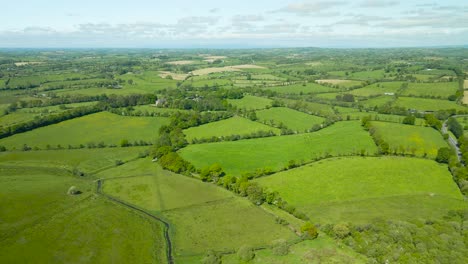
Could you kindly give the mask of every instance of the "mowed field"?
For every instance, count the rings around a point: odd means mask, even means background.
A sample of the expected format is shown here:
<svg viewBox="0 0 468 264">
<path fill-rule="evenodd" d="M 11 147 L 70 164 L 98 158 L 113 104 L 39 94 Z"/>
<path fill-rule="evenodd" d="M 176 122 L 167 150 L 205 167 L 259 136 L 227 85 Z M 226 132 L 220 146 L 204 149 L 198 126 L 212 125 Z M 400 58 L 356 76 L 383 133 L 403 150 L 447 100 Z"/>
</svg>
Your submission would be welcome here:
<svg viewBox="0 0 468 264">
<path fill-rule="evenodd" d="M 91 142 L 97 144 L 101 142 L 118 145 L 122 139 L 126 139 L 132 142 L 138 140 L 143 140 L 148 142 L 152 142 L 156 139 L 159 127 L 168 124 L 169 120 L 163 117 L 128 117 L 116 115 L 108 112 L 101 112 L 47 126 L 39 128 L 32 131 L 14 135 L 10 137 L 0 140 L 0 144 L 5 146 L 9 149 L 21 149 L 25 143 L 31 147 L 38 147 L 44 149 L 48 145 L 55 147 L 60 144 L 63 148 L 69 145 L 76 146 L 81 144 L 85 145 Z"/>
<path fill-rule="evenodd" d="M 67 171 L 60 168 L 48 168 L 21 166 L 6 166 L 2 163 L 0 169 L 0 217 L 0 248 L 0 263 L 108 263 L 117 261 L 147 263 L 162 263 L 166 259 L 161 226 L 134 212 L 107 201 L 94 195 L 94 183 L 85 178 L 80 178 L 73 176 Z M 71 186 L 75 186 L 83 193 L 75 196 L 68 195 L 67 191 Z"/>
<path fill-rule="evenodd" d="M 55 167 L 71 171 L 77 169 L 82 172 L 89 173 L 115 166 L 117 160 L 120 160 L 124 162 L 138 158 L 148 150 L 147 146 L 141 147 L 111 148 L 81 149 L 77 149 L 28 151 L 4 152 L 0 153 L 0 165 L 11 166 L 42 167 Z"/>
<path fill-rule="evenodd" d="M 320 85 L 315 83 L 308 83 L 306 84 L 296 84 L 284 86 L 267 87 L 266 89 L 274 91 L 279 93 L 290 94 L 312 94 L 321 93 L 332 92 L 337 91 L 337 89 Z"/>
<path fill-rule="evenodd" d="M 414 109 L 422 111 L 430 111 L 447 110 L 451 109 L 460 110 L 466 110 L 466 107 L 459 105 L 454 102 L 446 100 L 432 99 L 421 98 L 405 97 L 398 97 L 394 105 L 402 107 L 406 109 Z"/>
<path fill-rule="evenodd" d="M 454 95 L 458 89 L 458 82 L 440 82 L 438 83 L 409 83 L 407 89 L 404 89 L 401 95 L 406 96 L 410 95 L 417 96 L 432 96 L 444 98 L 448 98 L 450 95 Z"/>
<path fill-rule="evenodd" d="M 325 119 L 321 117 L 311 115 L 288 108 L 284 107 L 274 107 L 269 109 L 257 111 L 256 114 L 258 119 L 266 124 L 272 124 L 277 126 L 283 123 L 286 127 L 295 131 L 302 132 L 310 130 L 314 125 L 318 125 L 322 124 Z"/>
<path fill-rule="evenodd" d="M 269 245 L 274 239 L 295 239 L 296 235 L 287 228 L 276 223 L 274 217 L 245 199 L 237 197 L 230 192 L 211 184 L 163 170 L 149 159 L 141 159 L 101 173 L 97 176 L 107 178 L 104 184 L 104 191 L 110 195 L 145 209 L 164 218 L 170 223 L 170 227 L 176 261 L 186 263 L 185 258 L 196 258 L 198 263 L 207 250 L 226 251 L 235 251 L 243 245 L 260 246 Z"/>
<path fill-rule="evenodd" d="M 267 106 L 271 106 L 272 100 L 266 98 L 254 96 L 247 95 L 240 99 L 227 99 L 228 103 L 238 108 L 239 109 L 244 109 L 244 108 L 248 110 L 263 109 L 269 107 Z"/>
<path fill-rule="evenodd" d="M 357 96 L 361 96 L 365 97 L 379 95 L 383 95 L 386 93 L 396 93 L 400 89 L 403 82 L 384 82 L 380 83 L 376 83 L 357 89 L 351 91 L 350 93 Z"/>
<path fill-rule="evenodd" d="M 375 131 L 375 135 L 382 138 L 386 142 L 389 144 L 391 153 L 395 152 L 399 154 L 403 153 L 408 154 L 414 154 L 420 156 L 427 154 L 428 157 L 435 158 L 437 154 L 438 149 L 442 147 L 447 147 L 447 143 L 443 139 L 442 135 L 433 128 L 400 124 L 396 123 L 380 122 L 375 122 L 371 122 L 371 126 Z"/>
<path fill-rule="evenodd" d="M 454 208 L 459 208 L 463 203 L 463 198 L 459 190 L 453 181 L 447 167 L 430 160 L 398 157 L 352 157 L 348 158 L 333 158 L 317 162 L 295 169 L 254 180 L 266 188 L 280 192 L 281 197 L 307 214 L 313 219 L 321 222 L 338 221 L 358 221 L 380 216 L 386 219 L 397 219 L 401 216 L 407 216 L 409 212 L 404 212 L 407 205 L 410 210 L 417 205 L 421 207 L 413 217 L 416 218 L 440 214 Z M 397 197 L 409 197 L 407 201 L 399 204 L 389 203 L 385 206 L 375 208 L 367 212 L 368 208 L 378 204 L 386 205 L 378 200 L 387 198 L 393 199 Z M 428 199 L 432 198 L 437 201 L 440 197 L 448 201 L 445 206 L 435 207 L 442 204 L 437 202 L 433 203 L 420 204 L 422 196 Z M 319 211 L 322 206 L 327 209 L 322 213 Z M 363 207 L 353 206 L 354 201 Z M 404 213 L 398 215 L 398 208 Z M 332 210 L 336 205 L 336 211 Z M 412 204 L 414 200 L 417 204 Z"/>
<path fill-rule="evenodd" d="M 260 131 L 272 131 L 278 135 L 279 133 L 279 129 L 256 122 L 250 120 L 239 116 L 236 116 L 231 118 L 215 122 L 210 123 L 196 127 L 189 128 L 184 130 L 184 133 L 188 142 L 190 142 L 194 139 L 201 139 L 206 138 L 227 136 L 234 135 L 245 135 Z"/>
<path fill-rule="evenodd" d="M 179 151 L 181 156 L 192 163 L 198 168 L 202 168 L 218 162 L 228 174 L 239 175 L 243 172 L 251 172 L 257 169 L 266 167 L 276 170 L 282 169 L 290 160 L 294 160 L 298 162 L 302 160 L 309 161 L 315 158 L 323 156 L 327 153 L 331 155 L 348 155 L 360 153 L 362 151 L 372 154 L 376 152 L 377 148 L 367 132 L 361 127 L 360 122 L 354 121 L 347 122 L 339 122 L 331 126 L 313 133 L 245 140 L 233 142 L 225 142 L 191 145 Z"/>
</svg>

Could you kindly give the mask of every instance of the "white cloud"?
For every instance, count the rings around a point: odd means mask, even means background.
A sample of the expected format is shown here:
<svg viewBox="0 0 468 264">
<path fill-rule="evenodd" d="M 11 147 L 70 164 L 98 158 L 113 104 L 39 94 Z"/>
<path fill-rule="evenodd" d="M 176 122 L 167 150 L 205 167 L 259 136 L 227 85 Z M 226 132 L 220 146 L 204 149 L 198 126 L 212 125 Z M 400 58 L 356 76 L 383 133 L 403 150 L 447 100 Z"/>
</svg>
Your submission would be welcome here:
<svg viewBox="0 0 468 264">
<path fill-rule="evenodd" d="M 346 2 L 340 1 L 307 1 L 301 2 L 292 3 L 280 9 L 274 11 L 272 12 L 279 13 L 292 13 L 298 15 L 303 15 L 301 16 L 312 14 L 316 14 L 329 9 L 339 6 L 346 5 Z"/>
<path fill-rule="evenodd" d="M 360 5 L 360 7 L 369 8 L 378 8 L 394 6 L 399 4 L 399 1 L 387 0 L 364 0 Z"/>
</svg>

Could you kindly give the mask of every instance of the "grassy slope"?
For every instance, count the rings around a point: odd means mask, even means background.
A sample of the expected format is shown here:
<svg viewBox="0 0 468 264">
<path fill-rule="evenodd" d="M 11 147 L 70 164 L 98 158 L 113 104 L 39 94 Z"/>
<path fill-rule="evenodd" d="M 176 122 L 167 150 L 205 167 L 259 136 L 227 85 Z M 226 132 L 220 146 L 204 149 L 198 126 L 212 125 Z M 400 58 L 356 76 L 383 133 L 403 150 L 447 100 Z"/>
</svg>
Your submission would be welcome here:
<svg viewBox="0 0 468 264">
<path fill-rule="evenodd" d="M 106 112 L 102 112 L 93 114 L 52 125 L 36 129 L 32 131 L 14 135 L 10 137 L 0 140 L 0 144 L 4 145 L 9 149 L 15 148 L 20 149 L 24 144 L 45 148 L 47 144 L 54 146 L 59 144 L 63 147 L 67 147 L 69 144 L 75 146 L 92 142 L 97 143 L 101 141 L 108 144 L 119 144 L 120 140 L 127 139 L 131 142 L 138 140 L 152 141 L 156 138 L 159 127 L 169 123 L 168 118 L 158 117 L 125 117 Z"/>
<path fill-rule="evenodd" d="M 383 95 L 386 93 L 395 93 L 400 89 L 401 85 L 404 82 L 384 82 L 382 83 L 375 83 L 364 87 L 359 89 L 356 89 L 350 92 L 352 94 L 358 96 L 366 96 L 364 97 L 375 95 Z"/>
<path fill-rule="evenodd" d="M 395 103 L 396 106 L 400 106 L 409 109 L 415 109 L 423 111 L 432 111 L 452 109 L 461 110 L 466 110 L 466 107 L 461 106 L 453 102 L 447 100 L 429 99 L 421 98 L 403 97 L 399 97 Z"/>
<path fill-rule="evenodd" d="M 446 98 L 451 95 L 454 95 L 458 89 L 458 82 L 441 82 L 439 83 L 409 83 L 408 88 L 403 91 L 401 95 L 427 96 L 439 96 L 443 98 Z"/>
<path fill-rule="evenodd" d="M 301 132 L 311 129 L 313 125 L 317 124 L 321 124 L 324 120 L 324 118 L 319 117 L 303 113 L 289 108 L 283 107 L 276 107 L 264 110 L 257 111 L 257 116 L 262 122 L 270 123 L 270 120 L 273 120 L 276 125 L 282 123 L 291 129 Z"/>
<path fill-rule="evenodd" d="M 394 123 L 380 122 L 371 122 L 371 126 L 376 129 L 376 134 L 384 139 L 389 145 L 392 153 L 396 148 L 397 152 L 401 152 L 399 148 L 403 148 L 406 154 L 412 154 L 413 150 L 416 155 L 422 156 L 425 152 L 430 158 L 435 158 L 440 147 L 446 147 L 447 145 L 440 133 L 432 128 L 426 127 L 414 126 Z"/>
<path fill-rule="evenodd" d="M 289 160 L 310 160 L 327 152 L 333 155 L 340 154 L 349 154 L 356 153 L 363 149 L 370 153 L 374 153 L 376 148 L 369 135 L 362 128 L 358 122 L 350 121 L 352 122 L 340 122 L 317 132 L 297 135 L 275 137 L 229 142 L 212 143 L 188 146 L 180 151 L 181 156 L 193 163 L 198 169 L 212 164 L 216 162 L 220 163 L 227 173 L 237 175 L 243 172 L 249 172 L 259 168 L 269 167 L 275 170 L 281 169 L 287 164 Z"/>
<path fill-rule="evenodd" d="M 339 218 L 345 216 L 353 216 L 357 219 L 379 216 L 393 218 L 398 216 L 396 208 L 405 211 L 419 205 L 418 210 L 412 211 L 424 214 L 433 213 L 432 210 L 444 211 L 452 205 L 450 201 L 455 200 L 454 204 L 458 205 L 462 203 L 462 197 L 445 166 L 440 165 L 433 161 L 413 158 L 386 157 L 380 158 L 356 158 L 339 158 L 325 160 L 292 170 L 279 173 L 255 180 L 262 185 L 279 192 L 283 198 L 308 214 L 313 219 L 319 219 L 321 222 L 352 219 Z M 424 203 L 419 203 L 425 199 L 447 201 L 446 207 L 437 202 L 428 202 L 429 208 L 424 208 Z M 387 197 L 393 202 L 399 197 L 406 197 L 398 204 L 381 202 Z M 380 205 L 369 212 L 365 210 L 376 205 Z M 421 215 L 413 215 L 418 218 Z M 322 208 L 323 214 L 319 213 Z"/>
<path fill-rule="evenodd" d="M 235 135 L 244 135 L 259 131 L 272 131 L 276 133 L 274 134 L 279 134 L 279 129 L 275 128 L 256 122 L 247 119 L 242 117 L 235 116 L 231 118 L 211 123 L 196 127 L 194 127 L 184 130 L 184 134 L 186 135 L 186 139 L 190 142 L 195 138 L 201 139 L 202 138 L 206 138 L 226 136 Z"/>
<path fill-rule="evenodd" d="M 161 262 L 165 260 L 164 242 L 162 236 L 162 228 L 157 224 L 124 208 L 115 205 L 93 195 L 94 191 L 94 184 L 85 178 L 77 178 L 62 169 L 52 168 L 5 166 L 3 163 L 0 167 L 0 209 L 0 231 L 1 235 L 0 244 L 0 263 L 108 263 L 117 260 L 124 262 L 136 261 L 140 263 L 145 262 Z M 70 186 L 77 186 L 83 193 L 77 196 L 67 196 L 67 191 Z"/>
<path fill-rule="evenodd" d="M 292 94 L 301 94 L 299 93 L 307 94 L 311 94 L 329 92 L 337 91 L 337 89 L 320 85 L 315 83 L 307 83 L 306 85 L 300 84 L 296 84 L 287 86 L 267 87 L 266 89 L 274 91 L 279 93 Z"/>
<path fill-rule="evenodd" d="M 256 246 L 265 245 L 278 238 L 292 239 L 296 236 L 285 227 L 275 223 L 275 218 L 246 200 L 234 196 L 229 192 L 213 185 L 161 170 L 157 164 L 152 163 L 148 160 L 142 159 L 101 173 L 97 175 L 108 178 L 116 175 L 113 173 L 119 171 L 118 177 L 137 175 L 146 175 L 146 176 L 121 179 L 112 179 L 105 181 L 104 190 L 109 194 L 146 209 L 151 210 L 169 220 L 171 224 L 171 235 L 173 239 L 176 259 L 180 259 L 184 256 L 204 254 L 207 250 L 235 250 L 243 244 L 248 244 Z"/>
<path fill-rule="evenodd" d="M 137 177 L 130 178 L 119 178 L 106 181 L 103 190 L 107 193 L 117 198 L 131 202 L 152 211 L 162 211 L 220 200 L 232 198 L 232 194 L 210 184 L 205 184 L 196 179 L 172 173 L 161 169 L 159 165 L 148 159 L 141 159 L 111 170 L 104 171 L 97 176 L 109 178 L 107 176 L 114 175 L 114 171 L 127 172 L 123 174 Z"/>
<path fill-rule="evenodd" d="M 114 166 L 116 160 L 126 161 L 137 158 L 140 153 L 144 153 L 149 147 L 129 147 L 127 148 L 114 148 L 92 149 L 57 150 L 32 151 L 24 152 L 6 152 L 0 153 L 0 164 L 7 166 L 47 167 L 56 167 L 65 169 L 70 171 L 75 168 L 85 172 L 92 172 L 101 169 Z"/>
<path fill-rule="evenodd" d="M 254 109 L 263 109 L 267 107 L 268 106 L 270 106 L 272 101 L 270 99 L 254 96 L 247 95 L 240 99 L 228 99 L 228 103 L 233 104 L 231 105 L 235 106 L 240 109 L 246 108 L 247 110 Z"/>
</svg>

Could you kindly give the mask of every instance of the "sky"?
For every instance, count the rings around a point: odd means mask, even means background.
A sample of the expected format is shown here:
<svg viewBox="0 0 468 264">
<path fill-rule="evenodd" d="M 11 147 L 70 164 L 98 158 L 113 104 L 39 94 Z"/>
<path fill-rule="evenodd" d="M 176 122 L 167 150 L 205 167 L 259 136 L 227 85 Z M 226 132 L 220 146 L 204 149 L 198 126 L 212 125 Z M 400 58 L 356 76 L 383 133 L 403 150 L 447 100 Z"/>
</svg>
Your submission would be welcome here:
<svg viewBox="0 0 468 264">
<path fill-rule="evenodd" d="M 415 0 L 408 1 L 388 0 L 330 0 L 239 0 L 229 1 L 201 0 L 193 1 L 171 0 L 167 1 L 151 0 L 134 0 L 130 1 L 116 0 L 0 0 L 2 8 L 0 19 L 0 47 L 9 48 L 245 48 L 268 47 L 331 47 L 338 48 L 383 47 L 446 46 L 468 44 L 468 0 L 423 1 Z"/>
</svg>

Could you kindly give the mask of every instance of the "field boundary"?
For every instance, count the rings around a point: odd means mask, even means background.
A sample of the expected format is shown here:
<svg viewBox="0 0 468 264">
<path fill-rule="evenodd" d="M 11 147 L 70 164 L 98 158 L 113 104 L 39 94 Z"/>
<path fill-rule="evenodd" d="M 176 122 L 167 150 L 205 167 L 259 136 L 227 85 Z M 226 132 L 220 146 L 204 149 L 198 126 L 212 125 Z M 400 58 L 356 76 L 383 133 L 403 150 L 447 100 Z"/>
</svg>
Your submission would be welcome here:
<svg viewBox="0 0 468 264">
<path fill-rule="evenodd" d="M 172 253 L 172 244 L 169 233 L 170 228 L 170 224 L 164 220 L 158 217 L 143 209 L 137 207 L 119 199 L 102 192 L 102 184 L 103 186 L 105 180 L 103 179 L 99 179 L 96 181 L 97 185 L 96 193 L 103 196 L 110 200 L 126 207 L 143 214 L 163 224 L 164 226 L 164 237 L 166 244 L 166 254 L 167 260 L 169 264 L 174 264 L 174 259 Z"/>
</svg>

